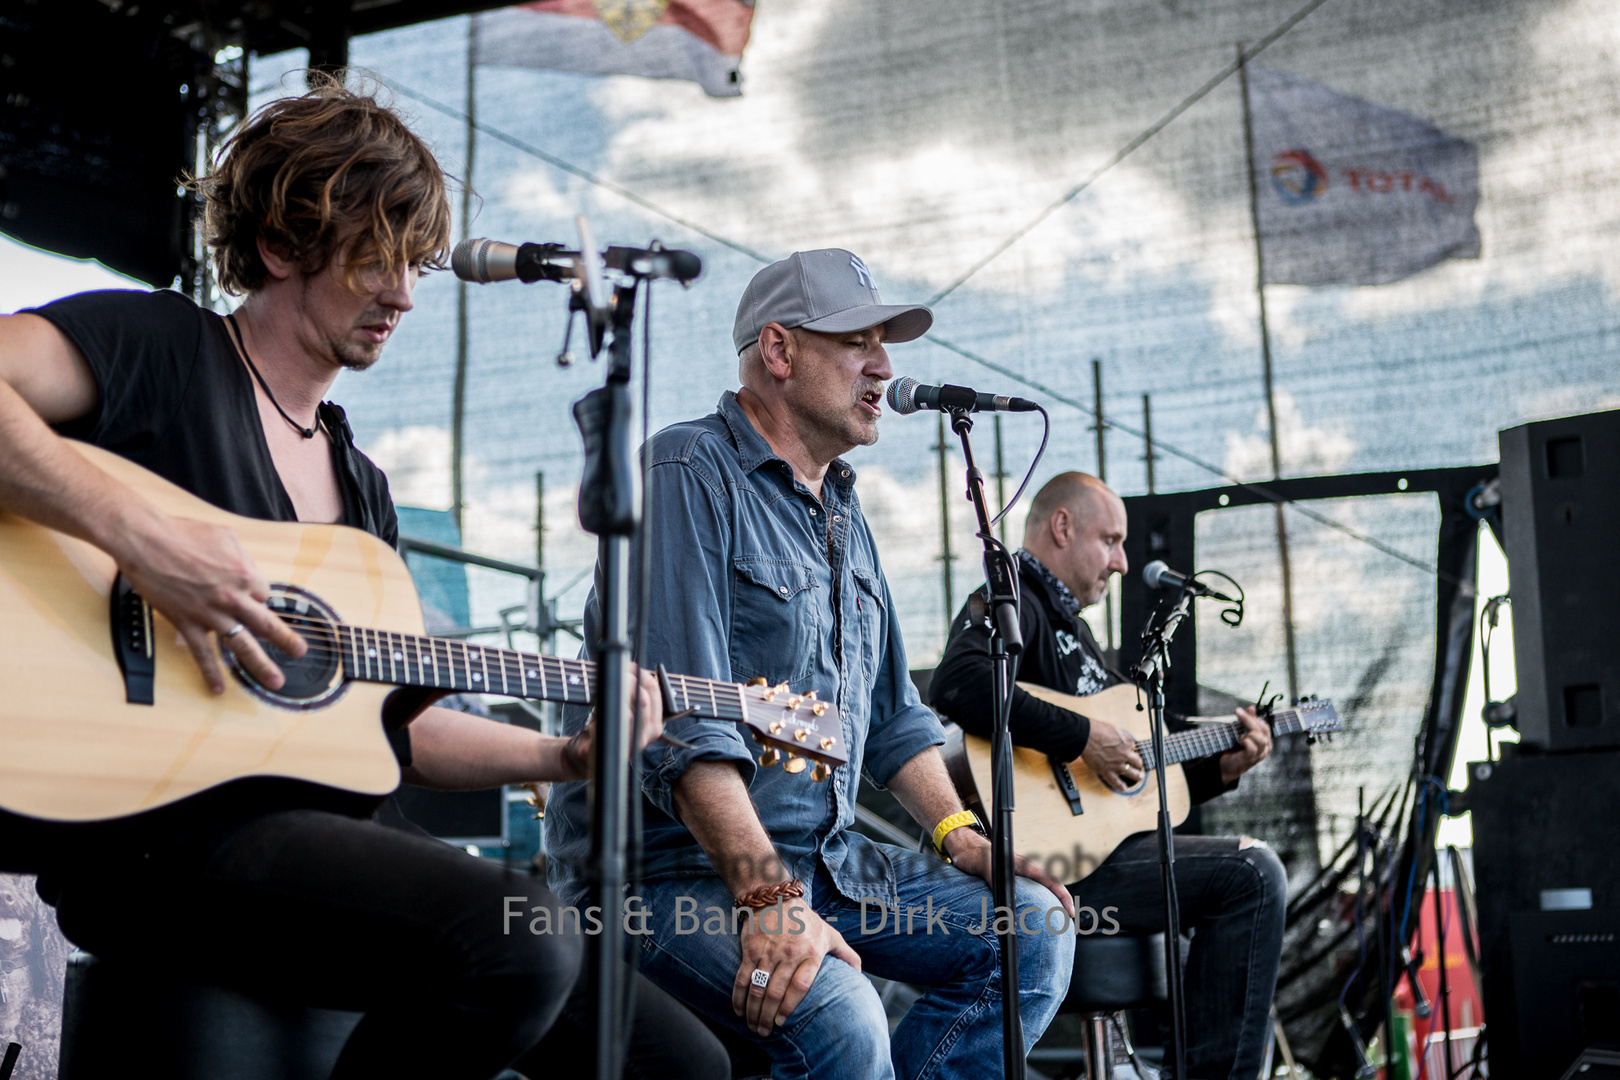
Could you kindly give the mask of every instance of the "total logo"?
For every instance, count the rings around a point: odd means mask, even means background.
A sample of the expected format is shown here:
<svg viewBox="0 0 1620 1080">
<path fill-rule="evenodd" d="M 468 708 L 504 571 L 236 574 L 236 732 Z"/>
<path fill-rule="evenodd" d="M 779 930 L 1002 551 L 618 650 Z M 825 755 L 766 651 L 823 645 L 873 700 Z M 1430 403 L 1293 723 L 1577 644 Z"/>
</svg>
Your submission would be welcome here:
<svg viewBox="0 0 1620 1080">
<path fill-rule="evenodd" d="M 1295 205 L 1309 203 L 1322 195 L 1327 190 L 1329 182 L 1327 169 L 1307 151 L 1302 149 L 1290 149 L 1278 153 L 1273 159 L 1271 169 L 1273 187 L 1284 202 Z"/>
<path fill-rule="evenodd" d="M 1306 150 L 1296 148 L 1278 152 L 1271 162 L 1272 185 L 1284 203 L 1291 205 L 1308 204 L 1321 197 L 1329 188 L 1329 174 L 1325 166 Z M 1339 170 L 1349 192 L 1360 194 L 1418 193 L 1447 204 L 1455 202 L 1455 196 L 1440 182 L 1428 176 L 1407 170 L 1394 171 L 1362 167 L 1344 167 Z"/>
</svg>

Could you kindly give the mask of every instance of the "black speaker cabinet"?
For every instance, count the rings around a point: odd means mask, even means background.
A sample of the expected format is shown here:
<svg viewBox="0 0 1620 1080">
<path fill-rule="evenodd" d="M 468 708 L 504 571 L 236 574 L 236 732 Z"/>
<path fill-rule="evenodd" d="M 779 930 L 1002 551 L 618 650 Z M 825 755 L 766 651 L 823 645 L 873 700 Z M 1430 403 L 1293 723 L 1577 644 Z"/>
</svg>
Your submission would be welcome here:
<svg viewBox="0 0 1620 1080">
<path fill-rule="evenodd" d="M 1512 578 L 1513 625 L 1517 675 L 1517 727 L 1527 746 L 1554 751 L 1620 747 L 1620 574 L 1615 570 L 1620 532 L 1620 411 L 1607 411 L 1523 425 L 1500 432 L 1502 515 L 1506 553 Z"/>
<path fill-rule="evenodd" d="M 1531 1080 L 1556 1080 L 1586 1046 L 1620 1042 L 1620 835 L 1613 824 L 1620 819 L 1620 750 L 1554 754 L 1514 753 L 1510 743 L 1501 761 L 1470 763 L 1468 797 L 1474 836 L 1473 853 L 1491 1073 Z"/>
</svg>

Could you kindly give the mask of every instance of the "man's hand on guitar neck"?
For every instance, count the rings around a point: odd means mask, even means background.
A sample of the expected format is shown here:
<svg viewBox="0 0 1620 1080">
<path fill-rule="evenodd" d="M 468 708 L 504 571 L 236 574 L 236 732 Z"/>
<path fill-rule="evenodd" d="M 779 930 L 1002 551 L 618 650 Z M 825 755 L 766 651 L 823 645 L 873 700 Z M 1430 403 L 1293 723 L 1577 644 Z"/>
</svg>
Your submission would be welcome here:
<svg viewBox="0 0 1620 1080">
<path fill-rule="evenodd" d="M 1237 710 L 1236 715 L 1246 729 L 1237 748 L 1223 754 L 1220 759 L 1220 769 L 1222 781 L 1229 785 L 1244 773 L 1267 758 L 1273 747 L 1272 733 L 1268 724 L 1259 718 L 1256 709 L 1251 706 Z"/>
<path fill-rule="evenodd" d="M 1144 763 L 1136 749 L 1136 740 L 1127 730 L 1091 717 L 1089 735 L 1081 757 L 1091 769 L 1107 786 L 1116 791 L 1125 791 L 1136 785 L 1144 776 Z"/>
</svg>

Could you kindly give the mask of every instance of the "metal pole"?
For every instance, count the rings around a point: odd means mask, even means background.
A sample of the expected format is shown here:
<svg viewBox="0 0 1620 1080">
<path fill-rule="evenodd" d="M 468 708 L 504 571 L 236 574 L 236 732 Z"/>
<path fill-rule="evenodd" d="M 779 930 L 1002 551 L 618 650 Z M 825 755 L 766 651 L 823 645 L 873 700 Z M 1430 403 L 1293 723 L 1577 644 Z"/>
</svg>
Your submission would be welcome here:
<svg viewBox="0 0 1620 1080">
<path fill-rule="evenodd" d="M 1270 437 L 1270 450 L 1273 480 L 1281 479 L 1280 440 L 1275 403 L 1272 362 L 1266 304 L 1264 255 L 1258 212 L 1259 189 L 1254 163 L 1254 146 L 1244 47 L 1238 43 L 1240 86 L 1243 102 L 1244 130 L 1252 225 L 1256 251 L 1256 276 L 1265 401 Z M 1275 526 L 1281 569 L 1283 619 L 1290 698 L 1297 699 L 1299 695 L 1298 667 L 1292 597 L 1292 578 L 1288 536 L 1283 504 L 1279 502 L 1274 505 Z"/>
<path fill-rule="evenodd" d="M 1100 359 L 1094 358 L 1092 363 L 1094 382 L 1094 424 L 1097 458 L 1097 478 L 1106 483 L 1105 428 L 1101 366 Z M 1114 622 L 1113 587 L 1111 583 L 1104 593 L 1105 648 L 1111 655 L 1116 649 Z"/>
<path fill-rule="evenodd" d="M 457 344 L 452 407 L 452 514 L 459 533 L 463 530 L 464 501 L 463 472 L 465 403 L 469 350 L 469 284 L 465 281 L 458 281 L 456 322 Z M 465 139 L 466 153 L 461 196 L 461 240 L 470 238 L 471 197 L 476 147 L 476 54 L 479 17 L 475 15 L 468 19 L 465 89 Z"/>
<path fill-rule="evenodd" d="M 993 415 L 996 464 L 995 474 L 999 514 L 1006 506 L 1005 482 L 1007 478 L 1004 464 L 1002 418 L 1000 412 Z M 1007 527 L 1005 517 L 997 523 L 999 539 L 1005 546 Z"/>
<path fill-rule="evenodd" d="M 536 567 L 543 572 L 545 568 L 544 556 L 545 552 L 545 546 L 544 535 L 546 530 L 544 501 L 545 495 L 545 476 L 544 471 L 536 471 L 536 490 L 537 494 L 536 511 Z"/>
<path fill-rule="evenodd" d="M 938 422 L 936 446 L 939 478 L 942 581 L 945 612 L 944 617 L 947 633 L 955 614 L 952 568 L 954 557 L 952 553 L 949 511 L 948 446 L 945 439 L 944 412 L 936 413 Z"/>
<path fill-rule="evenodd" d="M 1146 470 L 1146 489 L 1148 494 L 1154 494 L 1156 489 L 1155 480 L 1155 468 L 1154 463 L 1157 457 L 1154 451 L 1153 441 L 1151 411 L 1151 396 L 1145 392 L 1142 396 L 1145 452 L 1144 459 Z"/>
</svg>

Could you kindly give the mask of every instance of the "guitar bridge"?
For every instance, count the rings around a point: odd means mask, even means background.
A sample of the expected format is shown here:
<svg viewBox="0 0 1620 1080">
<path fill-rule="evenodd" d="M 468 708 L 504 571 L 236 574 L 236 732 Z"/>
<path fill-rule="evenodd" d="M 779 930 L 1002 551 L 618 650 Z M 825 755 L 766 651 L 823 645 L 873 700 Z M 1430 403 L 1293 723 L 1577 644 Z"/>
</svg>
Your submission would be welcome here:
<svg viewBox="0 0 1620 1080">
<path fill-rule="evenodd" d="M 110 624 L 114 654 L 124 680 L 127 702 L 131 704 L 154 705 L 155 660 L 153 652 L 153 619 L 151 609 L 123 574 L 119 572 L 110 591 Z"/>
<path fill-rule="evenodd" d="M 1084 813 L 1079 790 L 1073 775 L 1067 763 L 1049 759 L 1059 790 L 1067 802 L 1072 816 L 1079 816 Z"/>
</svg>

